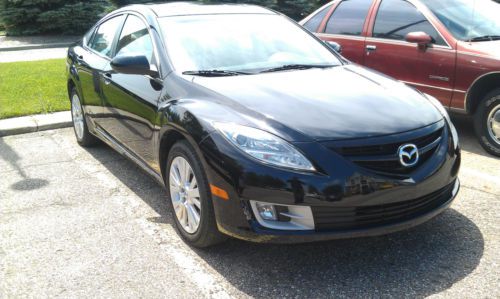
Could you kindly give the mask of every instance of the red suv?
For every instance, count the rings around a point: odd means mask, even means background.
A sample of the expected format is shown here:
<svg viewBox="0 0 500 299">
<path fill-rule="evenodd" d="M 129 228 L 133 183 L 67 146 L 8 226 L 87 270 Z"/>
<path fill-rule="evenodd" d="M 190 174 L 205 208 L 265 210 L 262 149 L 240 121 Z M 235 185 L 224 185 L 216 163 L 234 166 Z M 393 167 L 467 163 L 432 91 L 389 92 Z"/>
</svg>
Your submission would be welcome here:
<svg viewBox="0 0 500 299">
<path fill-rule="evenodd" d="M 342 46 L 342 55 L 354 62 L 382 72 L 435 97 L 452 112 L 466 113 L 474 116 L 474 125 L 481 144 L 490 153 L 500 156 L 500 5 L 490 0 L 337 0 L 327 4 L 302 21 L 301 24 L 325 41 L 334 41 Z"/>
</svg>

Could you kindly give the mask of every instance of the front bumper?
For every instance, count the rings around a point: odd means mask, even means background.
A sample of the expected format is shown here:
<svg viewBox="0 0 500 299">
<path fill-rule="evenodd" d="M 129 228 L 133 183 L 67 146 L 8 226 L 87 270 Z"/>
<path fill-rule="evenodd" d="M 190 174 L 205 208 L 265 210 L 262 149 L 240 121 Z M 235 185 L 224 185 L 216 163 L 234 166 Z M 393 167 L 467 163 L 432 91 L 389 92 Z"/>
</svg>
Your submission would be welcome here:
<svg viewBox="0 0 500 299">
<path fill-rule="evenodd" d="M 405 180 L 382 176 L 354 164 L 321 145 L 312 143 L 296 144 L 308 157 L 314 157 L 315 166 L 320 165 L 321 173 L 299 173 L 263 165 L 250 159 L 225 141 L 219 134 L 213 133 L 200 144 L 204 165 L 210 183 L 227 191 L 230 199 L 225 201 L 213 195 L 214 209 L 219 230 L 232 237 L 255 242 L 286 243 L 296 243 L 380 235 L 406 229 L 427 221 L 449 207 L 458 192 L 460 184 L 457 176 L 460 165 L 460 150 L 447 141 L 449 137 L 445 131 L 444 141 L 438 151 Z M 282 205 L 311 207 L 316 225 L 314 230 L 283 230 L 266 227 L 259 222 L 251 206 L 251 201 L 256 201 Z M 423 205 L 423 199 L 442 191 L 435 199 L 427 200 L 425 209 L 414 209 L 410 212 L 382 221 L 371 223 L 358 223 L 359 216 L 364 211 L 378 207 L 391 209 L 408 201 L 413 201 L 415 205 Z M 324 223 L 320 216 L 328 211 L 332 211 L 331 219 L 335 219 L 338 210 L 349 211 L 355 216 L 350 224 Z"/>
<path fill-rule="evenodd" d="M 411 218 L 393 223 L 389 223 L 372 227 L 357 229 L 351 229 L 327 231 L 280 231 L 267 229 L 258 224 L 257 221 L 251 221 L 251 230 L 234 227 L 228 227 L 223 224 L 219 224 L 219 230 L 228 235 L 240 239 L 253 242 L 282 244 L 297 243 L 302 243 L 340 239 L 346 239 L 351 238 L 379 236 L 404 230 L 414 227 L 426 222 L 445 211 L 452 203 L 458 193 L 460 186 L 458 178 L 454 184 L 454 191 L 449 198 L 440 205 L 425 213 L 419 214 Z"/>
</svg>

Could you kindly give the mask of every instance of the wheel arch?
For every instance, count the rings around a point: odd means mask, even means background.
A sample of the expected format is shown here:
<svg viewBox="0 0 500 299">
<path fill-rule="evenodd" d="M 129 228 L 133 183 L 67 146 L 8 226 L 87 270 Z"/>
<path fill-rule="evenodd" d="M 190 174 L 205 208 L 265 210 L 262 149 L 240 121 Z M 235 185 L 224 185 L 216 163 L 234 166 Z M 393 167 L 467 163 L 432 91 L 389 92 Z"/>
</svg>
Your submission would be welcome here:
<svg viewBox="0 0 500 299">
<path fill-rule="evenodd" d="M 73 79 L 71 78 L 70 77 L 67 81 L 67 87 L 68 97 L 70 100 L 71 102 L 71 93 L 73 88 L 77 88 L 77 86 Z"/>
<path fill-rule="evenodd" d="M 486 95 L 496 88 L 500 88 L 500 72 L 492 72 L 483 75 L 475 80 L 469 89 L 466 95 L 465 103 L 465 107 L 466 111 L 470 114 L 474 114 L 476 111 L 478 106 Z"/>
<path fill-rule="evenodd" d="M 206 169 L 207 165 L 199 145 L 209 133 L 203 125 L 194 114 L 181 105 L 176 105 L 174 104 L 164 109 L 162 113 L 162 125 L 160 131 L 158 142 L 158 160 L 160 168 L 160 172 L 163 179 L 165 178 L 166 168 L 166 162 L 171 149 L 177 142 L 184 140 L 188 142 L 197 154 L 204 168 Z"/>
</svg>

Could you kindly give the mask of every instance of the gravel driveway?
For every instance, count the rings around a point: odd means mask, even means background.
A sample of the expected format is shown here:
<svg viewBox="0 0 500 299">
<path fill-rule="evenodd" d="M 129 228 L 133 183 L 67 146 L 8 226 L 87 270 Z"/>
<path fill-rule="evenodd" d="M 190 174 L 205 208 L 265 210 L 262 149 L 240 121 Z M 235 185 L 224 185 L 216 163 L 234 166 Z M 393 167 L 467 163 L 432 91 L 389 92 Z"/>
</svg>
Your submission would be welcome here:
<svg viewBox="0 0 500 299">
<path fill-rule="evenodd" d="M 487 155 L 477 144 L 467 121 L 457 119 L 463 148 L 462 188 L 452 208 L 429 222 L 410 230 L 380 237 L 290 246 L 262 245 L 233 240 L 209 250 L 196 250 L 185 245 L 175 233 L 163 191 L 155 182 L 131 163 L 104 145 L 88 150 L 77 147 L 71 128 L 67 129 L 0 138 L 0 298 L 37 297 L 114 297 L 175 297 L 179 298 L 278 297 L 320 298 L 325 297 L 393 297 L 500 298 L 500 256 L 500 159 Z"/>
</svg>

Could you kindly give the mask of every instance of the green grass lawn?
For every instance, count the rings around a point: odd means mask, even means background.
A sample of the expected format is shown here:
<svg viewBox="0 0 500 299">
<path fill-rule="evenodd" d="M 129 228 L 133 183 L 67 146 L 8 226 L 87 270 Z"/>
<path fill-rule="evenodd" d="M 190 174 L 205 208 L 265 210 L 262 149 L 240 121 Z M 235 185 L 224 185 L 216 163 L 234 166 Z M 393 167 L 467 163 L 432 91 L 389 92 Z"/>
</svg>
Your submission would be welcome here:
<svg viewBox="0 0 500 299">
<path fill-rule="evenodd" d="M 47 113 L 71 109 L 67 94 L 66 87 L 65 59 L 52 59 L 42 61 L 24 62 L 0 63 L 0 119 L 34 114 Z"/>
</svg>

